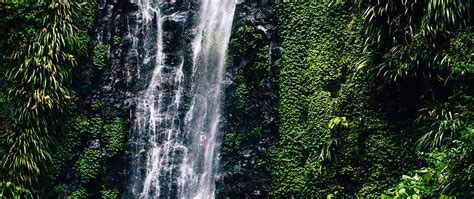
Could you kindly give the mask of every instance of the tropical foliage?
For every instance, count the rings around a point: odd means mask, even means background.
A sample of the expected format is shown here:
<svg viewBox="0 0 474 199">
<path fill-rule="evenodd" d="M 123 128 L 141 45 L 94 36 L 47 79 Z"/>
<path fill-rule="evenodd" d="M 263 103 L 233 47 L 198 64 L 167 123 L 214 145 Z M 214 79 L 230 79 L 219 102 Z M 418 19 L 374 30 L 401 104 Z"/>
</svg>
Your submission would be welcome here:
<svg viewBox="0 0 474 199">
<path fill-rule="evenodd" d="M 365 42 L 365 50 L 368 60 L 358 67 L 366 68 L 371 75 L 383 78 L 387 82 L 395 83 L 403 78 L 417 78 L 426 82 L 426 84 L 437 83 L 444 80 L 447 75 L 447 68 L 449 64 L 446 59 L 446 47 L 449 46 L 450 40 L 460 29 L 470 26 L 472 22 L 471 16 L 472 8 L 471 1 L 453 0 L 396 1 L 392 0 L 376 1 L 374 0 L 362 3 L 367 6 L 364 14 L 365 24 L 364 32 Z"/>
<path fill-rule="evenodd" d="M 420 105 L 415 106 L 419 111 L 419 117 L 414 121 L 421 134 L 418 141 L 418 149 L 427 163 L 422 169 L 416 171 L 413 177 L 404 176 L 394 192 L 405 197 L 415 194 L 422 196 L 456 195 L 462 197 L 473 197 L 472 184 L 463 182 L 472 182 L 473 170 L 472 158 L 473 140 L 472 128 L 474 110 L 472 109 L 473 97 L 474 43 L 472 31 L 472 2 L 457 0 L 395 1 L 387 0 L 385 1 L 371 1 L 366 3 L 364 36 L 366 37 L 364 50 L 367 55 L 358 69 L 366 70 L 369 75 L 375 79 L 382 80 L 381 89 L 396 89 L 398 94 L 411 95 L 414 99 L 418 98 Z M 418 89 L 407 89 L 406 84 L 417 84 Z"/>
<path fill-rule="evenodd" d="M 30 196 L 38 195 L 39 178 L 48 171 L 48 165 L 51 161 L 53 143 L 61 126 L 70 96 L 71 71 L 77 64 L 76 54 L 77 50 L 77 29 L 74 22 L 81 7 L 80 1 L 73 2 L 59 0 L 28 3 L 20 1 L 0 1 L 0 9 L 6 16 L 1 20 L 2 30 L 8 38 L 3 40 L 1 56 L 2 82 L 8 93 L 4 93 L 9 99 L 2 98 L 2 113 L 7 113 L 11 122 L 6 126 L 1 128 L 2 145 L 1 162 L 4 173 L 0 176 L 3 181 L 0 189 L 3 196 L 12 197 L 21 196 L 28 192 Z"/>
<path fill-rule="evenodd" d="M 376 0 L 372 1 L 343 1 L 309 2 L 277 2 L 276 9 L 280 35 L 286 52 L 280 61 L 280 103 L 278 108 L 281 118 L 279 125 L 280 142 L 273 157 L 273 195 L 284 196 L 300 194 L 326 196 L 329 192 L 333 196 L 352 195 L 376 197 L 383 193 L 396 197 L 439 197 L 443 194 L 465 198 L 472 198 L 472 183 L 460 183 L 472 181 L 472 124 L 473 66 L 472 2 L 435 0 L 415 1 Z"/>
<path fill-rule="evenodd" d="M 75 29 L 71 21 L 76 7 L 76 3 L 61 2 L 63 3 L 37 3 L 37 9 L 44 9 L 40 17 L 42 25 L 39 27 L 37 35 L 29 40 L 24 48 L 15 49 L 10 58 L 13 66 L 6 75 L 11 83 L 9 94 L 14 112 L 15 122 L 11 130 L 5 134 L 4 145 L 8 147 L 6 153 L 2 158 L 3 167 L 8 168 L 9 176 L 13 182 L 24 185 L 31 185 L 37 182 L 37 177 L 44 168 L 44 163 L 50 159 L 50 146 L 55 127 L 59 121 L 59 114 L 63 112 L 66 101 L 70 98 L 67 86 L 70 82 L 70 70 L 76 63 L 74 57 L 71 52 L 74 48 Z"/>
<path fill-rule="evenodd" d="M 393 198 L 474 198 L 474 150 L 474 51 L 473 2 L 465 0 L 326 0 L 322 1 L 273 1 L 269 19 L 260 18 L 262 13 L 243 24 L 238 21 L 231 37 L 226 67 L 231 84 L 227 85 L 223 115 L 225 119 L 222 155 L 222 192 L 233 196 L 300 197 L 338 198 L 347 196 Z M 100 41 L 90 32 L 96 22 L 97 1 L 50 0 L 34 2 L 0 0 L 0 58 L 0 198 L 117 198 L 121 195 L 122 159 L 127 130 L 126 122 L 120 114 L 105 117 L 103 113 L 111 111 L 113 104 L 108 104 L 91 90 L 73 90 L 71 84 L 74 79 L 96 80 L 99 75 L 108 73 L 111 57 L 121 54 L 128 41 L 121 38 L 119 28 L 103 31 Z M 238 5 L 239 13 L 254 13 L 249 0 Z"/>
</svg>

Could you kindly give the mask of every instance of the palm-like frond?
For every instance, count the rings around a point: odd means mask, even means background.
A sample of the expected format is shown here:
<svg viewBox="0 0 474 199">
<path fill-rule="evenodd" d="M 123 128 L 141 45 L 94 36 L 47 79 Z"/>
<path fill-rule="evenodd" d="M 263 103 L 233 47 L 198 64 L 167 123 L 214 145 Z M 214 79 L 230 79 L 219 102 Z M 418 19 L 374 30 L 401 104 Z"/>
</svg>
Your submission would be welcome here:
<svg viewBox="0 0 474 199">
<path fill-rule="evenodd" d="M 50 154 L 51 135 L 59 119 L 58 113 L 62 112 L 69 94 L 67 86 L 70 82 L 70 70 L 77 64 L 71 52 L 75 45 L 76 30 L 72 22 L 72 17 L 79 5 L 77 2 L 70 2 L 62 0 L 37 2 L 37 6 L 42 9 L 42 28 L 37 34 L 36 38 L 28 44 L 26 48 L 15 51 L 10 58 L 15 65 L 7 74 L 8 79 L 13 83 L 9 96 L 15 111 L 15 122 L 14 129 L 7 134 L 3 144 L 8 148 L 2 160 L 2 166 L 9 171 L 9 176 L 15 184 L 29 186 L 35 183 L 38 175 L 42 170 L 46 161 L 51 159 Z"/>
<path fill-rule="evenodd" d="M 384 0 L 373 0 L 368 3 L 364 16 L 366 23 L 364 32 L 366 37 L 364 52 L 365 50 L 367 57 L 362 59 L 372 59 L 373 64 L 369 67 L 365 68 L 373 77 L 381 77 L 389 83 L 398 81 L 407 77 L 433 76 L 437 75 L 426 75 L 426 73 L 436 73 L 444 67 L 442 55 L 446 45 L 455 30 L 466 26 L 472 23 L 471 14 L 472 6 L 470 1 L 456 0 L 436 0 L 406 1 Z"/>
</svg>

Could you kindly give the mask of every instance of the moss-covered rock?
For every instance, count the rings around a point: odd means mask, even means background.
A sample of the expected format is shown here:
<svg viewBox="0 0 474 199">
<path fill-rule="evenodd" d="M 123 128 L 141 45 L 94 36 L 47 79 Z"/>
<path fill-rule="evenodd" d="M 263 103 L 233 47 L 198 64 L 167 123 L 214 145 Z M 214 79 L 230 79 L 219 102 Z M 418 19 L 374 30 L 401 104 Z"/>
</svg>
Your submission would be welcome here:
<svg viewBox="0 0 474 199">
<path fill-rule="evenodd" d="M 372 83 L 362 74 L 355 70 L 357 62 L 362 55 L 361 12 L 357 6 L 348 2 L 337 4 L 318 2 L 297 3 L 275 3 L 279 31 L 285 52 L 280 60 L 279 89 L 280 102 L 278 108 L 280 117 L 279 128 L 280 140 L 272 158 L 272 196 L 308 196 L 325 197 L 329 194 L 339 197 L 359 194 L 363 196 L 381 192 L 395 181 L 403 173 L 411 168 L 415 158 L 410 148 L 403 145 L 414 142 L 409 138 L 409 127 L 403 125 L 406 118 L 397 118 L 397 123 L 392 123 L 395 118 L 388 114 L 390 110 L 385 104 L 384 96 L 378 96 Z M 328 125 L 332 118 L 345 117 L 348 124 L 347 128 L 330 128 Z"/>
<path fill-rule="evenodd" d="M 97 178 L 99 174 L 102 167 L 101 163 L 102 161 L 102 153 L 100 150 L 94 149 L 86 149 L 81 155 L 76 165 L 77 170 L 80 174 L 81 183 L 87 184 L 91 179 L 93 179 Z"/>
<path fill-rule="evenodd" d="M 72 191 L 72 194 L 67 198 L 74 199 L 84 199 L 88 198 L 88 196 L 87 191 L 82 187 L 77 188 L 73 193 Z"/>
<path fill-rule="evenodd" d="M 101 191 L 101 198 L 104 199 L 115 199 L 119 198 L 119 191 L 116 189 L 105 189 Z"/>
<path fill-rule="evenodd" d="M 112 123 L 105 126 L 105 130 L 103 136 L 108 157 L 113 157 L 123 152 L 125 139 L 126 131 L 123 120 L 119 118 L 116 118 Z"/>
<path fill-rule="evenodd" d="M 98 70 L 102 70 L 105 68 L 107 59 L 108 49 L 107 45 L 103 44 L 105 43 L 100 42 L 93 50 L 93 56 L 92 61 L 94 65 Z"/>
<path fill-rule="evenodd" d="M 276 37 L 276 32 L 273 22 L 273 14 L 270 3 L 260 3 L 245 1 L 237 6 L 237 16 L 229 46 L 229 51 L 226 66 L 226 73 L 231 76 L 232 83 L 226 87 L 225 104 L 223 115 L 225 119 L 224 137 L 222 147 L 222 178 L 217 182 L 218 186 L 217 197 L 268 197 L 271 182 L 270 173 L 270 161 L 269 156 L 270 148 L 276 143 L 277 129 L 277 117 L 276 107 L 278 99 L 276 81 L 277 67 L 275 63 L 279 54 L 278 41 Z"/>
</svg>

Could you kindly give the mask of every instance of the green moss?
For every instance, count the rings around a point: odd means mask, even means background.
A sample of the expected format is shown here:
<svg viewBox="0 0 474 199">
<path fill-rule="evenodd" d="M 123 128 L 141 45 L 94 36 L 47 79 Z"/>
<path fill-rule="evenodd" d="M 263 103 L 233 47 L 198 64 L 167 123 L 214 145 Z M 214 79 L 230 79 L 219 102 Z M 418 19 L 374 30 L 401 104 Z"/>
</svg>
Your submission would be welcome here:
<svg viewBox="0 0 474 199">
<path fill-rule="evenodd" d="M 67 118 L 66 126 L 59 139 L 56 147 L 56 151 L 53 155 L 53 163 L 50 168 L 48 178 L 43 181 L 47 190 L 47 197 L 51 199 L 62 195 L 62 191 L 57 191 L 51 192 L 49 187 L 55 186 L 59 188 L 64 183 L 64 179 L 71 173 L 76 172 L 80 174 L 80 180 L 86 193 L 91 197 L 96 198 L 101 197 L 100 187 L 91 186 L 90 182 L 108 182 L 108 177 L 118 175 L 114 172 L 120 172 L 120 167 L 116 165 L 120 161 L 119 156 L 123 151 L 126 131 L 123 119 L 117 118 L 112 121 L 108 121 L 100 117 L 87 117 L 80 115 L 72 115 Z M 90 144 L 90 140 L 100 140 L 100 147 L 96 149 L 87 148 Z M 112 183 L 106 185 L 104 189 L 117 185 Z M 106 155 L 102 155 L 105 150 Z"/>
<path fill-rule="evenodd" d="M 74 117 L 69 120 L 66 124 L 66 129 L 62 133 L 58 143 L 57 142 L 56 151 L 53 155 L 53 162 L 51 170 L 51 177 L 55 178 L 55 177 L 59 176 L 63 169 L 70 165 L 72 161 L 73 164 L 79 156 L 80 152 L 78 149 L 81 146 L 83 138 L 82 137 L 87 131 L 86 127 L 90 126 L 88 121 L 80 117 Z"/>
<path fill-rule="evenodd" d="M 278 88 L 276 80 L 277 67 L 270 58 L 270 43 L 276 43 L 273 37 L 269 38 L 258 27 L 273 23 L 273 18 L 269 15 L 254 21 L 249 20 L 242 24 L 238 24 L 237 29 L 231 36 L 228 52 L 229 59 L 226 65 L 226 71 L 234 75 L 232 84 L 226 87 L 226 106 L 223 113 L 228 116 L 225 131 L 225 136 L 222 148 L 222 163 L 224 172 L 231 173 L 223 178 L 221 182 L 226 183 L 220 196 L 261 197 L 268 197 L 271 178 L 269 173 L 270 163 L 268 149 L 276 143 L 277 129 L 277 92 Z M 235 8 L 241 12 L 249 12 L 251 2 L 244 2 Z"/>
<path fill-rule="evenodd" d="M 106 144 L 107 155 L 108 157 L 112 157 L 117 155 L 121 152 L 123 151 L 126 131 L 123 120 L 119 118 L 116 118 L 113 123 L 109 124 L 105 126 L 104 139 L 104 140 Z"/>
<path fill-rule="evenodd" d="M 116 189 L 105 189 L 101 191 L 101 198 L 104 199 L 115 199 L 119 197 L 119 191 Z"/>
<path fill-rule="evenodd" d="M 269 46 L 268 44 L 260 48 L 256 51 L 256 55 L 255 60 L 256 60 L 253 66 L 251 71 L 248 72 L 251 74 L 257 75 L 256 74 L 267 76 L 270 68 L 269 60 L 270 61 L 269 57 L 270 49 L 269 51 Z"/>
<path fill-rule="evenodd" d="M 415 157 L 410 155 L 411 149 L 403 144 L 413 143 L 408 136 L 400 136 L 407 132 L 408 125 L 404 125 L 404 119 L 397 120 L 398 124 L 392 124 L 385 111 L 381 111 L 380 97 L 374 94 L 373 83 L 361 74 L 355 73 L 356 63 L 362 55 L 361 14 L 349 1 L 331 5 L 323 2 L 276 3 L 276 10 L 279 30 L 285 53 L 279 61 L 280 68 L 279 83 L 280 98 L 279 109 L 280 120 L 279 125 L 280 140 L 278 147 L 274 147 L 272 159 L 272 195 L 276 197 L 294 195 L 309 195 L 317 197 L 326 197 L 329 192 L 340 197 L 345 194 L 366 196 L 375 193 L 380 193 L 402 173 L 411 168 Z M 345 119 L 350 124 L 348 128 L 338 128 L 332 129 L 328 127 L 329 122 L 336 117 Z"/>
<path fill-rule="evenodd" d="M 82 29 L 83 30 L 90 30 L 93 28 L 98 5 L 98 1 L 94 1 L 89 1 L 85 4 L 83 4 L 77 16 L 78 16 L 76 24 L 77 24 L 78 28 Z"/>
<path fill-rule="evenodd" d="M 121 37 L 116 35 L 113 37 L 114 45 L 118 46 L 116 45 L 119 45 L 121 42 Z"/>
<path fill-rule="evenodd" d="M 245 105 L 247 101 L 249 93 L 249 91 L 245 83 L 241 83 L 236 90 L 235 95 L 235 96 L 237 99 L 237 107 L 239 108 L 243 108 Z"/>
<path fill-rule="evenodd" d="M 68 198 L 73 199 L 84 199 L 88 198 L 88 196 L 87 191 L 82 187 L 80 187 L 72 193 Z"/>
<path fill-rule="evenodd" d="M 93 50 L 93 60 L 92 60 L 94 65 L 97 69 L 102 70 L 105 68 L 107 59 L 108 48 L 104 43 L 100 42 Z"/>
<path fill-rule="evenodd" d="M 78 28 L 78 40 L 77 38 L 78 46 L 78 55 L 80 58 L 80 62 L 84 63 L 85 62 L 89 62 L 88 58 L 88 54 L 91 38 L 90 31 L 92 30 L 94 23 L 95 18 L 95 14 L 97 10 L 97 1 L 89 1 L 81 7 L 76 19 L 75 18 L 75 23 Z"/>
<path fill-rule="evenodd" d="M 253 27 L 249 25 L 245 25 L 238 28 L 237 32 L 233 36 L 230 41 L 230 48 L 233 54 L 238 55 L 243 55 L 246 51 L 257 48 L 257 43 L 255 42 L 262 39 L 262 35 L 255 32 Z"/>
<path fill-rule="evenodd" d="M 224 155 L 226 155 L 238 152 L 241 148 L 242 146 L 253 142 L 261 138 L 261 133 L 262 129 L 260 128 L 256 128 L 249 131 L 243 132 L 229 132 L 225 135 L 223 151 Z"/>
<path fill-rule="evenodd" d="M 100 173 L 102 166 L 101 164 L 102 160 L 102 152 L 96 149 L 86 149 L 80 157 L 77 163 L 76 162 L 76 167 L 80 174 L 81 178 L 81 183 L 85 184 L 89 182 L 93 179 L 97 178 Z"/>
<path fill-rule="evenodd" d="M 78 34 L 78 55 L 83 57 L 87 56 L 90 42 L 90 36 L 85 32 L 80 32 L 80 34 Z"/>
<path fill-rule="evenodd" d="M 57 185 L 50 191 L 53 192 L 54 195 L 63 195 L 65 191 L 65 189 L 64 185 Z"/>
<path fill-rule="evenodd" d="M 72 134 L 76 134 L 75 138 L 76 137 L 80 136 L 88 138 L 99 138 L 103 132 L 104 131 L 103 126 L 104 128 L 104 121 L 102 118 L 98 117 L 94 117 L 90 119 L 78 116 L 77 117 L 70 118 L 72 119 L 67 123 L 68 129 L 68 131 L 72 133 Z"/>
<path fill-rule="evenodd" d="M 91 125 L 87 127 L 88 133 L 88 134 L 92 136 L 92 138 L 99 138 L 104 131 L 104 125 L 105 121 L 102 118 L 98 117 L 94 117 L 90 119 L 89 120 L 89 125 Z"/>
<path fill-rule="evenodd" d="M 91 109 L 92 111 L 96 111 L 100 110 L 100 109 L 102 106 L 102 102 L 100 100 L 94 99 L 93 98 L 91 105 Z"/>
<path fill-rule="evenodd" d="M 226 133 L 223 145 L 223 153 L 224 155 L 233 153 L 234 152 L 238 150 L 242 141 L 242 137 L 237 133 L 229 132 L 227 133 Z"/>
</svg>

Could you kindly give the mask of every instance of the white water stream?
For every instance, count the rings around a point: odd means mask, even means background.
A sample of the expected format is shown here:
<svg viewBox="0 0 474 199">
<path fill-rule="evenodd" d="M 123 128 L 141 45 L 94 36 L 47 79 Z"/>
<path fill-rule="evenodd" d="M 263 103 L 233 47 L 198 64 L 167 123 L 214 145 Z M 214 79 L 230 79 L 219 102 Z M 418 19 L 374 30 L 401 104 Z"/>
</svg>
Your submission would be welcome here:
<svg viewBox="0 0 474 199">
<path fill-rule="evenodd" d="M 161 10 L 164 0 L 131 0 L 140 7 L 136 15 L 136 20 L 140 20 L 145 34 L 132 36 L 132 53 L 141 53 L 143 65 L 153 65 L 152 74 L 147 87 L 138 93 L 134 115 L 132 135 L 129 141 L 129 151 L 132 155 L 129 188 L 130 195 L 136 198 L 214 198 L 218 162 L 220 110 L 222 101 L 224 66 L 226 52 L 230 36 L 235 7 L 235 0 L 200 0 L 197 18 L 193 19 L 183 19 L 179 14 L 163 15 Z M 167 55 L 164 51 L 164 41 L 163 20 L 196 20 L 194 29 L 194 37 L 192 43 L 192 63 L 181 62 L 173 66 L 167 65 L 164 61 Z M 143 41 L 142 48 L 150 48 L 133 51 L 138 48 L 139 39 Z M 192 66 L 191 70 L 185 71 L 185 64 Z"/>
</svg>

